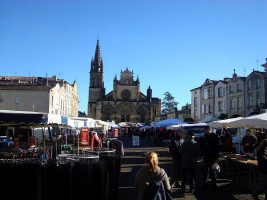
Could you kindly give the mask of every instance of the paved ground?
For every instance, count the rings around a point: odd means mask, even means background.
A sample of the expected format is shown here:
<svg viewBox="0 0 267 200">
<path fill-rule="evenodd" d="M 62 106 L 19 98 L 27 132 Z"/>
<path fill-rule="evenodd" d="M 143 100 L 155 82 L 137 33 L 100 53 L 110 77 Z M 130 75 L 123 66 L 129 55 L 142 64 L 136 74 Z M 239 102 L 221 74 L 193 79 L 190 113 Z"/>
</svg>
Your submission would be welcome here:
<svg viewBox="0 0 267 200">
<path fill-rule="evenodd" d="M 134 178 L 136 173 L 140 168 L 143 164 L 144 158 L 145 153 L 151 151 L 157 152 L 159 156 L 159 166 L 165 169 L 169 177 L 171 173 L 171 158 L 167 147 L 155 147 L 152 143 L 147 141 L 147 139 L 140 139 L 140 147 L 133 147 L 131 143 L 131 138 L 126 136 L 120 138 L 124 143 L 125 154 L 122 158 L 121 173 L 120 177 L 119 194 L 119 200 L 136 200 L 136 192 L 133 185 L 134 183 Z M 195 200 L 235 200 L 239 199 L 246 200 L 251 200 L 253 199 L 250 194 L 250 190 L 246 187 L 247 183 L 247 177 L 244 177 L 244 182 L 240 181 L 236 183 L 228 179 L 222 178 L 225 177 L 221 172 L 221 178 L 218 178 L 217 182 L 218 188 L 215 192 L 208 189 L 201 190 L 196 194 L 194 195 L 187 192 L 183 194 L 180 193 L 178 189 L 173 190 L 174 199 Z M 200 183 L 199 175 L 202 174 L 201 164 L 197 169 L 196 175 L 197 183 Z M 259 198 L 263 200 L 263 195 Z"/>
</svg>

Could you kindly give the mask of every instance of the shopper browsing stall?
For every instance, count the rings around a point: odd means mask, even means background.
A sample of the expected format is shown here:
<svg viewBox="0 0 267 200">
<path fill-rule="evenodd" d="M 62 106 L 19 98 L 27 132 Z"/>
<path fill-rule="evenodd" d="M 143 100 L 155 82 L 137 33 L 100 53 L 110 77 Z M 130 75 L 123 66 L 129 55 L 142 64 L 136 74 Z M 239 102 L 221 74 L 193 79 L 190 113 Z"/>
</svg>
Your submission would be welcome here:
<svg viewBox="0 0 267 200">
<path fill-rule="evenodd" d="M 242 142 L 241 143 L 244 147 L 244 153 L 253 153 L 254 151 L 254 145 L 256 142 L 256 137 L 251 134 L 252 133 L 251 129 L 247 129 L 246 131 L 246 135 L 242 138 Z"/>
</svg>

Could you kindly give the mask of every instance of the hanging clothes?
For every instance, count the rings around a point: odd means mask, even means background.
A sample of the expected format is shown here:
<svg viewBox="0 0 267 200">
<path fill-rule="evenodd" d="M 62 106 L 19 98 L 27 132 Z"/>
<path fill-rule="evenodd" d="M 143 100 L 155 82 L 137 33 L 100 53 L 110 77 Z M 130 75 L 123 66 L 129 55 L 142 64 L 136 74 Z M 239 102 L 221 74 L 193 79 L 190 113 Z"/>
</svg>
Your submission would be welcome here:
<svg viewBox="0 0 267 200">
<path fill-rule="evenodd" d="M 94 133 L 93 134 L 91 140 L 91 147 L 93 151 L 93 148 L 97 147 L 101 147 L 102 149 L 102 141 L 100 137 L 99 138 L 96 132 Z"/>
</svg>

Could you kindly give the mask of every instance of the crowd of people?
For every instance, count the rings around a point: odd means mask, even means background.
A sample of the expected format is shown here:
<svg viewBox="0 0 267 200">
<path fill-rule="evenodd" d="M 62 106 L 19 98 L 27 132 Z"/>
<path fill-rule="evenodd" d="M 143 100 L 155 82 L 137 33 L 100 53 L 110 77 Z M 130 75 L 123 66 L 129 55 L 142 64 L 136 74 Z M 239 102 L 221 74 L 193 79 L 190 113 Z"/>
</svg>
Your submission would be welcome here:
<svg viewBox="0 0 267 200">
<path fill-rule="evenodd" d="M 171 142 L 169 148 L 172 158 L 172 172 L 170 178 L 170 182 L 164 170 L 158 167 L 158 158 L 154 152 L 147 154 L 144 167 L 141 168 L 136 175 L 135 182 L 135 186 L 138 192 L 138 199 L 144 199 L 144 197 L 147 185 L 152 181 L 159 181 L 161 177 L 168 192 L 169 188 L 176 188 L 180 187 L 180 192 L 184 194 L 187 183 L 189 186 L 189 192 L 193 193 L 197 192 L 196 189 L 204 189 L 217 190 L 217 185 L 216 181 L 217 173 L 220 172 L 220 166 L 218 165 L 219 153 L 222 152 L 230 152 L 234 153 L 234 151 L 231 134 L 227 130 L 223 130 L 219 133 L 213 133 L 210 127 L 208 125 L 204 130 L 204 137 L 195 138 L 193 132 L 181 129 L 173 134 L 171 134 Z M 264 191 L 267 200 L 267 144 L 266 133 L 259 131 L 256 132 L 256 137 L 251 134 L 251 130 L 247 128 L 246 134 L 242 139 L 241 144 L 244 148 L 242 153 L 249 155 L 257 155 L 258 165 L 261 181 L 257 188 L 253 191 L 252 195 L 254 199 L 259 199 L 258 195 Z M 202 180 L 203 185 L 199 188 L 196 188 L 194 182 L 196 167 L 198 162 L 202 162 L 203 169 Z"/>
</svg>

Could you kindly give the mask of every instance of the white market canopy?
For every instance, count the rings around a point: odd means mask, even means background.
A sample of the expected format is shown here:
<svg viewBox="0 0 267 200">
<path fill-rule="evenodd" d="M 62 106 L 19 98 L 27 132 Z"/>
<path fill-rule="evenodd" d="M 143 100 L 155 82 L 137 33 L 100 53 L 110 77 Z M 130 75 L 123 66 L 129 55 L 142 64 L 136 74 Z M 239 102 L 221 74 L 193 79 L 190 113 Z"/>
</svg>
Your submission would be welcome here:
<svg viewBox="0 0 267 200">
<path fill-rule="evenodd" d="M 261 114 L 255 115 L 240 119 L 229 123 L 229 126 L 233 128 L 267 128 L 267 113 L 263 113 Z"/>
<path fill-rule="evenodd" d="M 196 128 L 203 127 L 207 126 L 207 123 L 197 123 L 195 124 L 188 124 L 174 125 L 169 126 L 165 129 L 170 130 L 176 130 L 188 127 L 192 128 Z"/>
<path fill-rule="evenodd" d="M 160 121 L 153 125 L 151 126 L 154 127 L 167 127 L 171 125 L 175 125 L 186 124 L 178 119 L 167 119 L 165 120 Z"/>
<path fill-rule="evenodd" d="M 109 123 L 109 127 L 114 128 L 122 128 L 116 124 L 112 121 L 113 122 L 107 122 Z"/>
<path fill-rule="evenodd" d="M 207 123 L 212 121 L 216 121 L 219 120 L 219 119 L 213 116 L 207 116 L 199 122 L 203 123 Z"/>
<path fill-rule="evenodd" d="M 238 118 L 234 118 L 222 120 L 209 122 L 208 125 L 212 128 L 226 128 L 230 127 L 230 123 L 244 118 L 240 117 L 236 117 Z"/>
</svg>

